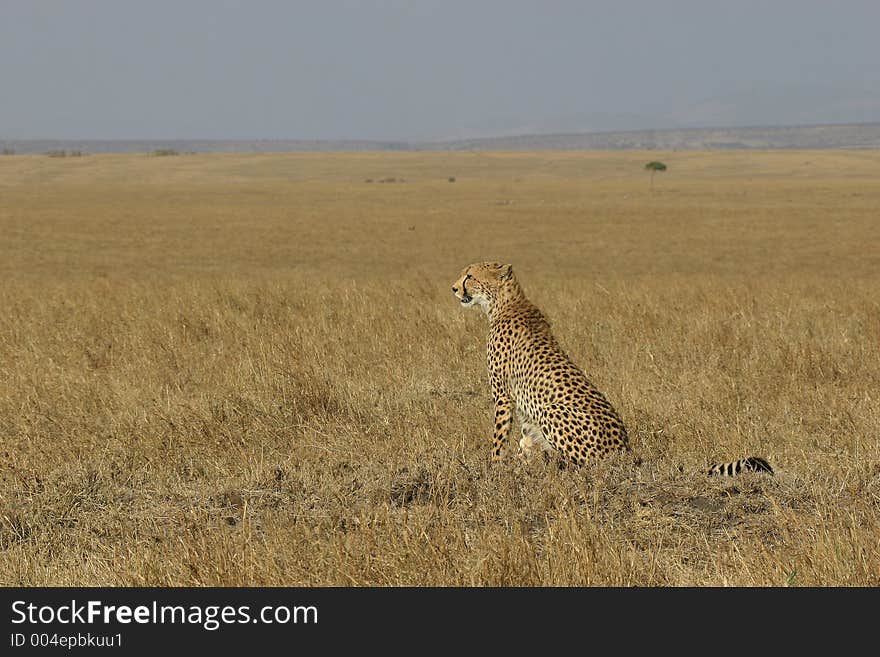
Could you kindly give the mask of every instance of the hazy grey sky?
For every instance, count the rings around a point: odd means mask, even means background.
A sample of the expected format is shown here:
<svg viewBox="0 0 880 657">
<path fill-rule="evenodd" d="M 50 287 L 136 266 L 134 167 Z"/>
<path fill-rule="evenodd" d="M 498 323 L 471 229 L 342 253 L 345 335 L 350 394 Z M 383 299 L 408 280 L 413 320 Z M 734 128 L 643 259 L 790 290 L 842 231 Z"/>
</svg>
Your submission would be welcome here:
<svg viewBox="0 0 880 657">
<path fill-rule="evenodd" d="M 707 0 L 523 1 L 513 0 L 371 1 L 165 0 L 0 0 L 0 138 L 426 138 L 534 130 L 654 127 L 669 125 L 823 122 L 880 119 L 880 0 Z"/>
</svg>

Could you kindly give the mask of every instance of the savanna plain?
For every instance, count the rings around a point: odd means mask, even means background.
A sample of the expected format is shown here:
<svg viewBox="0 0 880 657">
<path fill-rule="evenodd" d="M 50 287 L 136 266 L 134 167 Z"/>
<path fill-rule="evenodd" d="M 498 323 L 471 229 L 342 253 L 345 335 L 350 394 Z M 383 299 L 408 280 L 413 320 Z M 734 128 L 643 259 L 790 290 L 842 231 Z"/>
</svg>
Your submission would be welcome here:
<svg viewBox="0 0 880 657">
<path fill-rule="evenodd" d="M 877 151 L 693 152 L 625 151 L 202 155 L 0 156 L 0 583 L 7 585 L 762 585 L 880 586 L 880 155 Z M 449 288 L 466 263 L 489 259 L 511 263 L 527 294 L 547 315 L 561 344 L 618 409 L 630 431 L 631 452 L 581 469 L 519 458 L 513 441 L 500 464 L 488 464 L 493 410 L 485 366 L 486 319 L 477 309 L 462 310 Z M 777 474 L 708 479 L 708 464 L 754 454 L 767 457 Z M 643 165 L 652 159 L 668 165 L 652 182 Z"/>
</svg>

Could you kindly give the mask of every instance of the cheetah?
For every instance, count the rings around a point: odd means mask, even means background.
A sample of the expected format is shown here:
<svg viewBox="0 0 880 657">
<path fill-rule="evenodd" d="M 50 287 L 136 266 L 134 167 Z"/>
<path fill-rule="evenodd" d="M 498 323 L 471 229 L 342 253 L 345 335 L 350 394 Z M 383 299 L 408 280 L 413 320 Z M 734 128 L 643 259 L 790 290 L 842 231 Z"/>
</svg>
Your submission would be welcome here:
<svg viewBox="0 0 880 657">
<path fill-rule="evenodd" d="M 479 306 L 489 318 L 487 364 L 494 404 L 494 430 L 491 454 L 492 461 L 500 461 L 502 447 L 509 436 L 515 414 L 521 426 L 520 451 L 526 458 L 537 451 L 557 455 L 565 462 L 583 465 L 629 448 L 627 429 L 615 408 L 566 354 L 553 336 L 549 323 L 540 310 L 527 299 L 509 264 L 484 262 L 467 265 L 451 288 L 462 307 Z M 759 456 L 712 466 L 706 474 L 729 476 L 748 471 L 774 472 L 767 461 Z"/>
</svg>

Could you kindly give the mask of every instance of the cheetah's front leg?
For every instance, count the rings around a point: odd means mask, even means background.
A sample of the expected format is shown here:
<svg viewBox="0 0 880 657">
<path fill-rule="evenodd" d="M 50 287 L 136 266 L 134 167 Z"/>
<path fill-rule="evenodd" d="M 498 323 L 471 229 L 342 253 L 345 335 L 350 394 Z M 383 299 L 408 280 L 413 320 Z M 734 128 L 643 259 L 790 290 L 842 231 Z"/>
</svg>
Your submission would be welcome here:
<svg viewBox="0 0 880 657">
<path fill-rule="evenodd" d="M 501 450 L 510 433 L 512 417 L 512 405 L 509 398 L 505 396 L 497 396 L 495 399 L 495 420 L 492 453 L 492 461 L 497 463 L 501 458 Z"/>
</svg>

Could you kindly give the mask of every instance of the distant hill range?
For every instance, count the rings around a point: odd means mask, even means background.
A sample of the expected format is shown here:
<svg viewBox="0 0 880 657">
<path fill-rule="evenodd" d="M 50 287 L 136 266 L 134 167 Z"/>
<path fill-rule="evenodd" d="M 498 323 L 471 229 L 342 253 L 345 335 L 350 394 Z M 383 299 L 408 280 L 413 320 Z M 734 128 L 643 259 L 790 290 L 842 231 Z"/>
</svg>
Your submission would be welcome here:
<svg viewBox="0 0 880 657">
<path fill-rule="evenodd" d="M 31 140 L 0 139 L 0 153 L 31 154 L 66 151 L 76 151 L 87 154 L 110 153 L 151 153 L 162 150 L 183 153 L 220 153 L 311 152 L 352 151 L 466 151 L 511 150 L 685 150 L 784 149 L 880 149 L 880 123 L 792 126 L 673 129 L 555 134 L 540 134 L 431 141 L 317 140 L 60 140 L 43 139 Z"/>
</svg>

